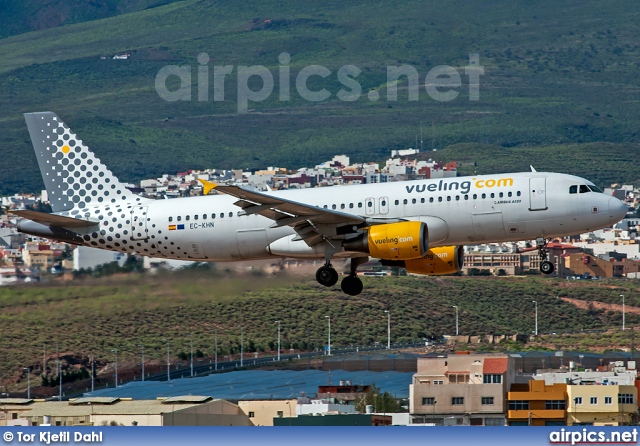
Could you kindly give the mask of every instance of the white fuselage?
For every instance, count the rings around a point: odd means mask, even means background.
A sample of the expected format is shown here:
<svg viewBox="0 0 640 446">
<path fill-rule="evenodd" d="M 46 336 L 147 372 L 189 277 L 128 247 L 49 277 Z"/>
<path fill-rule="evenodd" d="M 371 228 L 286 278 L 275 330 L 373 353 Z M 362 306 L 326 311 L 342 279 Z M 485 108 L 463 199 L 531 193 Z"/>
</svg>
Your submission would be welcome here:
<svg viewBox="0 0 640 446">
<path fill-rule="evenodd" d="M 624 217 L 627 208 L 618 199 L 593 191 L 570 193 L 571 186 L 592 185 L 589 181 L 571 175 L 533 172 L 480 176 L 277 191 L 268 194 L 309 205 L 370 218 L 391 218 L 425 221 L 429 231 L 429 246 L 459 245 L 526 240 L 541 237 L 547 238 L 581 233 L 609 226 Z M 163 258 L 208 261 L 229 261 L 259 259 L 274 257 L 323 257 L 322 252 L 289 251 L 271 250 L 270 245 L 296 233 L 288 226 L 272 228 L 274 221 L 256 214 L 243 216 L 240 208 L 234 204 L 238 199 L 227 195 L 206 196 L 166 200 L 144 200 L 133 203 L 95 207 L 91 215 L 101 215 L 100 231 L 84 230 L 84 245 Z M 362 254 L 344 252 L 337 256 L 354 257 Z"/>
</svg>

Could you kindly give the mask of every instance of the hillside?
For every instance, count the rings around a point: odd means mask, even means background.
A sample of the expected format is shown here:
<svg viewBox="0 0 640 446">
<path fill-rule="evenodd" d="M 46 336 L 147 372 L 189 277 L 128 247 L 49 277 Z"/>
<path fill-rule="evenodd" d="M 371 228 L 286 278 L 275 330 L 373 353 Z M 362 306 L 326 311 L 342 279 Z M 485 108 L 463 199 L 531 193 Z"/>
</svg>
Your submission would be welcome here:
<svg viewBox="0 0 640 446">
<path fill-rule="evenodd" d="M 0 148 L 0 195 L 42 188 L 22 114 L 29 111 L 55 110 L 123 180 L 129 181 L 190 168 L 215 167 L 253 168 L 280 165 L 295 168 L 323 161 L 337 153 L 347 153 L 356 161 L 383 160 L 391 149 L 413 146 L 423 124 L 425 150 L 446 148 L 436 156 L 454 159 L 461 156 L 461 147 L 474 147 L 463 158 L 478 162 L 478 173 L 519 169 L 533 163 L 538 170 L 566 171 L 592 178 L 604 186 L 613 181 L 638 184 L 639 176 L 630 166 L 638 164 L 637 75 L 640 51 L 637 41 L 640 14 L 632 1 L 603 3 L 596 0 L 556 2 L 545 0 L 515 4 L 506 0 L 440 2 L 411 0 L 397 4 L 353 0 L 312 4 L 288 0 L 247 2 L 186 0 L 155 7 L 153 2 L 104 1 L 86 3 L 115 5 L 104 14 L 85 9 L 61 25 L 0 39 Z M 265 65 L 275 77 L 274 91 L 265 101 L 249 103 L 250 113 L 237 115 L 238 66 Z M 193 66 L 192 101 L 162 101 L 155 89 L 156 74 L 167 64 Z M 456 100 L 441 103 L 428 96 L 424 86 L 425 75 L 436 65 L 456 66 L 463 82 Z M 210 56 L 209 69 L 226 64 L 234 69 L 225 82 L 225 101 L 213 101 L 213 74 L 209 83 L 209 101 L 198 101 L 197 54 L 205 52 Z M 387 101 L 387 65 L 414 66 L 422 84 L 417 101 L 409 101 L 405 77 L 398 85 L 398 101 Z M 317 103 L 304 100 L 295 90 L 295 77 L 305 65 L 323 65 L 332 72 L 325 79 L 314 75 L 308 84 L 315 91 L 325 88 L 332 96 Z M 337 78 L 337 69 L 346 64 L 358 66 L 362 97 L 352 102 L 338 100 L 337 93 L 345 87 Z M 480 80 L 480 101 L 469 101 L 465 69 L 471 53 L 478 53 L 485 71 Z M 279 54 L 290 53 L 291 93 L 289 101 L 279 101 Z M 37 2 L 12 2 L 2 16 L 5 22 L 15 16 L 26 17 Z M 128 60 L 112 60 L 113 55 L 124 52 L 132 54 Z M 375 90 L 382 99 L 370 102 L 367 93 Z M 248 84 L 256 91 L 262 87 L 258 78 Z M 59 11 L 62 3 L 52 2 L 50 7 Z"/>
<path fill-rule="evenodd" d="M 277 338 L 275 320 L 282 320 L 282 347 L 306 349 L 307 329 L 313 346 L 324 347 L 327 334 L 326 314 L 331 316 L 332 345 L 360 345 L 386 341 L 387 318 L 384 309 L 391 312 L 392 341 L 418 341 L 425 337 L 455 333 L 455 304 L 460 308 L 459 321 L 461 334 L 498 334 L 531 333 L 534 326 L 533 300 L 538 300 L 540 333 L 547 333 L 621 327 L 621 315 L 614 307 L 602 308 L 592 302 L 619 304 L 619 294 L 625 294 L 627 307 L 640 307 L 638 285 L 630 281 L 569 283 L 563 280 L 540 278 L 485 278 L 463 277 L 428 278 L 409 277 L 365 278 L 365 293 L 349 299 L 336 287 L 327 290 L 314 282 L 284 275 L 270 278 L 257 276 L 223 278 L 222 272 L 205 273 L 182 272 L 164 276 L 128 276 L 0 289 L 0 317 L 4 333 L 0 340 L 0 382 L 15 382 L 23 366 L 41 371 L 43 344 L 51 361 L 57 340 L 62 352 L 70 352 L 85 360 L 92 354 L 102 364 L 112 361 L 111 349 L 118 348 L 121 363 L 136 361 L 139 351 L 138 344 L 143 343 L 147 360 L 162 362 L 166 356 L 166 340 L 170 341 L 173 355 L 189 351 L 189 333 L 193 334 L 194 349 L 213 356 L 213 335 L 217 328 L 220 355 L 240 352 L 240 326 L 244 327 L 245 352 L 273 350 Z M 624 345 L 625 339 L 596 337 L 585 346 Z M 640 313 L 629 311 L 626 316 L 627 328 L 640 323 Z M 559 338 L 554 341 L 557 348 L 578 348 L 580 342 L 563 343 Z M 586 309 L 574 304 L 571 298 L 586 302 Z"/>
</svg>

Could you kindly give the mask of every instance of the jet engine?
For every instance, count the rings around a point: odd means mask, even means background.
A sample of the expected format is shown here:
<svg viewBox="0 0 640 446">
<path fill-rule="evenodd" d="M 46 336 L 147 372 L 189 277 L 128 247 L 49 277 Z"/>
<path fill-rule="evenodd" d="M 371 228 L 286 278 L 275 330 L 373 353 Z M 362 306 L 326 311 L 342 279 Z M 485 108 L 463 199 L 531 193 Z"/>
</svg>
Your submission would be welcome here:
<svg viewBox="0 0 640 446">
<path fill-rule="evenodd" d="M 453 274 L 459 272 L 463 266 L 464 256 L 464 248 L 461 246 L 443 246 L 430 249 L 425 256 L 415 259 L 411 259 L 399 261 L 381 261 L 382 265 L 388 266 L 405 267 L 408 273 L 426 275 L 442 275 Z"/>
<path fill-rule="evenodd" d="M 366 231 L 366 233 L 352 239 L 346 240 L 343 244 L 344 249 L 348 251 L 364 252 L 375 258 L 390 260 L 401 260 L 418 259 L 424 256 L 428 253 L 428 231 L 427 226 L 424 222 L 412 221 L 369 226 Z"/>
</svg>

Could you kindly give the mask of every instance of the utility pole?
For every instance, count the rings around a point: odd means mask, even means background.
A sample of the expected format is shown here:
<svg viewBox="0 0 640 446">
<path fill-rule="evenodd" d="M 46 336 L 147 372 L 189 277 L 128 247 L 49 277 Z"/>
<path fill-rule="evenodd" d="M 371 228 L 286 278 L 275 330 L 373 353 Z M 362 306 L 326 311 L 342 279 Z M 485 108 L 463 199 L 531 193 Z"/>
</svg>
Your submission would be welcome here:
<svg viewBox="0 0 640 446">
<path fill-rule="evenodd" d="M 215 362 L 215 371 L 219 370 L 218 369 L 218 352 L 217 333 L 217 328 L 215 328 L 215 333 L 214 337 L 215 341 L 215 354 L 214 358 Z"/>
<path fill-rule="evenodd" d="M 243 341 L 243 328 L 244 327 L 240 326 L 241 330 L 241 348 L 240 363 L 240 367 L 243 367 Z"/>
<path fill-rule="evenodd" d="M 170 344 L 168 340 L 166 340 L 167 344 L 167 380 L 169 383 L 170 379 Z"/>
<path fill-rule="evenodd" d="M 118 387 L 118 349 L 116 348 L 117 349 L 112 349 L 111 352 L 115 352 L 115 387 Z"/>
<path fill-rule="evenodd" d="M 390 312 L 389 310 L 385 310 L 385 314 L 386 312 L 388 316 L 388 338 L 387 349 L 390 350 Z"/>
<path fill-rule="evenodd" d="M 454 309 L 455 307 L 456 313 L 456 324 L 455 322 L 456 330 L 456 336 L 460 335 L 459 334 L 458 314 L 458 306 L 453 306 Z"/>
<path fill-rule="evenodd" d="M 95 378 L 95 366 L 94 368 L 95 360 L 93 354 L 91 357 L 91 391 L 94 392 Z"/>
<path fill-rule="evenodd" d="M 142 344 L 138 344 L 139 347 L 141 347 L 142 362 L 141 364 L 142 370 L 141 368 L 142 376 L 142 382 L 146 381 L 145 380 L 145 366 L 144 349 L 144 345 Z"/>
<path fill-rule="evenodd" d="M 331 319 L 328 315 L 324 317 L 327 318 L 328 322 L 328 356 L 332 355 L 331 354 Z"/>
<path fill-rule="evenodd" d="M 534 301 L 532 301 L 535 305 L 535 335 L 538 336 L 538 303 L 535 299 Z"/>
<path fill-rule="evenodd" d="M 192 333 L 190 333 L 190 346 L 191 352 L 190 363 L 190 367 L 191 377 L 195 376 L 194 375 L 194 371 L 193 352 L 193 340 Z"/>
<path fill-rule="evenodd" d="M 59 351 L 59 345 L 58 341 L 56 341 L 56 345 L 57 363 L 58 372 L 59 384 L 59 401 L 62 401 L 62 373 L 60 360 Z"/>
<path fill-rule="evenodd" d="M 280 325 L 281 321 L 277 320 L 279 321 L 273 321 L 278 324 L 277 332 L 278 336 L 278 344 L 277 357 L 277 361 L 280 361 L 281 357 L 280 356 L 281 347 L 280 338 Z"/>
</svg>

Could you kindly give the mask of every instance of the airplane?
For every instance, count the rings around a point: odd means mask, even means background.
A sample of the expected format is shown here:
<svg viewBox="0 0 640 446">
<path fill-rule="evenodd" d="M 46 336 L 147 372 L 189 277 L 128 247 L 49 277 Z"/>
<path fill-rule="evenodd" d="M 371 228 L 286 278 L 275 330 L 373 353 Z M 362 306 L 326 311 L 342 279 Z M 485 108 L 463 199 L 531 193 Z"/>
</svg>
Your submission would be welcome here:
<svg viewBox="0 0 640 446">
<path fill-rule="evenodd" d="M 241 187 L 215 184 L 202 179 L 204 196 L 161 200 L 144 198 L 129 191 L 59 117 L 50 111 L 24 114 L 52 209 L 51 214 L 29 210 L 11 211 L 22 218 L 18 225 L 19 232 L 80 245 L 138 255 L 205 262 L 222 262 L 276 258 L 323 259 L 325 264 L 316 271 L 317 282 L 328 287 L 335 285 L 340 276 L 330 262 L 335 258 L 350 258 L 350 272 L 341 282 L 342 292 L 354 296 L 362 292 L 363 286 L 356 269 L 371 257 L 380 259 L 382 264 L 407 268 L 408 273 L 437 275 L 457 273 L 463 267 L 463 245 L 536 239 L 542 273 L 551 275 L 556 267 L 548 259 L 547 244 L 552 238 L 586 232 L 610 226 L 625 217 L 628 207 L 615 197 L 606 195 L 590 181 L 571 175 L 535 171 L 527 172 L 332 187 L 260 192 Z"/>
</svg>

